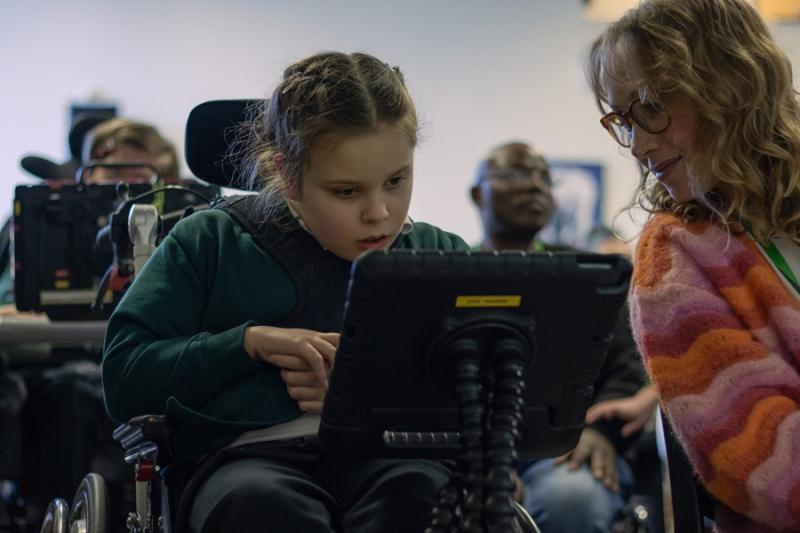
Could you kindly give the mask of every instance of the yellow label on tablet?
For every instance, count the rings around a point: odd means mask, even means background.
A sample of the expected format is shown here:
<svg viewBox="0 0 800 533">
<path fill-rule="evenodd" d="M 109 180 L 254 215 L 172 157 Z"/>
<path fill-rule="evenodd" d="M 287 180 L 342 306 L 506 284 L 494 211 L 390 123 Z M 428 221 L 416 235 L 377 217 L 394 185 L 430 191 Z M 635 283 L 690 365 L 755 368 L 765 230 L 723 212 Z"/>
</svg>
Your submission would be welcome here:
<svg viewBox="0 0 800 533">
<path fill-rule="evenodd" d="M 455 307 L 459 308 L 502 307 L 519 307 L 521 304 L 521 295 L 471 295 L 467 296 L 456 296 Z"/>
</svg>

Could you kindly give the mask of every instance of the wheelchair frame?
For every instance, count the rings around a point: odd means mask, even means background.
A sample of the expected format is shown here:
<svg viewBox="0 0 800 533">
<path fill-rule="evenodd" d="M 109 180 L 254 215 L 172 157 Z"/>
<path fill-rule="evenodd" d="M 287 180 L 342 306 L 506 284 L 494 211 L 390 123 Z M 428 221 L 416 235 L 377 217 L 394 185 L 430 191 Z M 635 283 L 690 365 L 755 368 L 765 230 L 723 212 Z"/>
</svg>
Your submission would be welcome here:
<svg viewBox="0 0 800 533">
<path fill-rule="evenodd" d="M 132 419 L 115 430 L 113 436 L 123 446 L 125 462 L 135 465 L 136 510 L 128 514 L 126 523 L 129 533 L 172 533 L 176 531 L 175 517 L 170 504 L 170 489 L 167 482 L 170 465 L 159 465 L 158 460 L 162 448 L 166 446 L 170 431 L 169 423 L 165 415 L 146 415 Z M 96 473 L 89 473 L 82 481 L 70 508 L 63 499 L 55 499 L 49 506 L 40 533 L 105 533 L 109 532 L 108 515 L 108 495 L 104 479 Z M 513 533 L 541 533 L 533 520 L 521 505 L 514 502 L 516 517 Z"/>
</svg>

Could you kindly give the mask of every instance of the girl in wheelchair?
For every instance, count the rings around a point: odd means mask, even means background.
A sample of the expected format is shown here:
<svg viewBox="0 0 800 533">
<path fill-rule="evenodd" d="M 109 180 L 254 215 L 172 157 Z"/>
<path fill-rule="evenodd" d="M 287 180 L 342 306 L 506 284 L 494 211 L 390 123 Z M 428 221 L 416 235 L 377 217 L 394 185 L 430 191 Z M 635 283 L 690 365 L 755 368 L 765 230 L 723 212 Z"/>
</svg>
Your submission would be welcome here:
<svg viewBox="0 0 800 533">
<path fill-rule="evenodd" d="M 367 54 L 321 53 L 289 66 L 269 99 L 256 111 L 237 143 L 248 179 L 259 194 L 230 198 L 179 223 L 156 250 L 109 321 L 102 366 L 105 402 L 117 422 L 148 413 L 166 413 L 175 429 L 170 440 L 171 451 L 185 463 L 197 465 L 210 460 L 216 465 L 196 485 L 186 524 L 191 531 L 413 532 L 425 530 L 439 488 L 449 479 L 450 471 L 437 461 L 329 457 L 321 454 L 314 440 L 337 345 L 351 262 L 365 250 L 396 248 L 468 250 L 461 238 L 408 218 L 417 130 L 415 109 L 399 70 Z"/>
</svg>

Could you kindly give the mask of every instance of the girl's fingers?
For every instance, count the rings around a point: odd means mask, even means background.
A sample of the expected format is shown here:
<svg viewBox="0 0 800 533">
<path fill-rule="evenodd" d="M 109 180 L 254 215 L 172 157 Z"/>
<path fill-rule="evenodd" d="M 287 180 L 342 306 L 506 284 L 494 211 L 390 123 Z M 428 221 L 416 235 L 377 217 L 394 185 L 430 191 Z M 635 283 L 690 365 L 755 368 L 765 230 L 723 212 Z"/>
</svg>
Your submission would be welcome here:
<svg viewBox="0 0 800 533">
<path fill-rule="evenodd" d="M 318 336 L 324 340 L 331 344 L 336 348 L 338 348 L 340 340 L 340 333 L 322 333 Z"/>
<path fill-rule="evenodd" d="M 325 391 L 319 387 L 289 386 L 287 389 L 290 397 L 299 402 L 302 401 L 322 401 L 325 395 Z"/>
<path fill-rule="evenodd" d="M 307 370 L 298 371 L 283 369 L 281 371 L 281 376 L 283 380 L 287 385 L 296 386 L 321 386 L 315 373 Z"/>
<path fill-rule="evenodd" d="M 323 406 L 323 401 L 302 401 L 297 403 L 302 412 L 308 413 L 321 414 Z"/>
<path fill-rule="evenodd" d="M 322 338 L 312 338 L 310 341 L 311 345 L 320 353 L 329 367 L 333 366 L 335 355 L 337 349 L 335 345 Z"/>
<path fill-rule="evenodd" d="M 310 365 L 303 359 L 294 355 L 272 354 L 267 357 L 268 362 L 283 369 L 294 371 L 310 371 L 311 369 Z"/>
<path fill-rule="evenodd" d="M 323 386 L 328 387 L 328 369 L 326 364 L 326 360 L 323 356 L 313 345 L 311 341 L 298 347 L 298 356 L 305 360 L 311 368 L 311 369 L 318 377 Z"/>
</svg>

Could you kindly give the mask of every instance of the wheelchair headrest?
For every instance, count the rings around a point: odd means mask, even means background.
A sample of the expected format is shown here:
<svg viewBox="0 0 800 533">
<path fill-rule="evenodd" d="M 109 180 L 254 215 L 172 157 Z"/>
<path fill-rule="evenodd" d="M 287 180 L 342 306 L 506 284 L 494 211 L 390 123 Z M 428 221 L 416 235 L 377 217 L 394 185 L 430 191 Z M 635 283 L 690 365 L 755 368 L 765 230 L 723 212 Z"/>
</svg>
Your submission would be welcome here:
<svg viewBox="0 0 800 533">
<path fill-rule="evenodd" d="M 44 180 L 61 181 L 74 180 L 76 172 L 80 165 L 80 161 L 76 159 L 70 159 L 61 163 L 57 163 L 46 157 L 33 154 L 29 154 L 22 157 L 19 162 L 21 168 L 33 175 Z"/>
<path fill-rule="evenodd" d="M 100 109 L 77 114 L 73 119 L 68 135 L 68 141 L 71 158 L 61 163 L 57 163 L 45 157 L 29 154 L 21 158 L 20 165 L 23 169 L 35 176 L 45 180 L 64 181 L 70 181 L 76 179 L 76 172 L 80 166 L 83 143 L 88 132 L 97 125 L 116 116 L 116 111 Z"/>
<path fill-rule="evenodd" d="M 77 114 L 74 118 L 68 136 L 68 141 L 72 157 L 78 161 L 82 158 L 83 150 L 83 146 L 88 132 L 100 124 L 106 121 L 116 117 L 116 110 L 99 110 L 88 111 Z"/>
<path fill-rule="evenodd" d="M 264 100 L 214 100 L 197 105 L 190 113 L 187 122 L 185 144 L 185 155 L 188 166 L 194 175 L 203 181 L 221 186 L 242 189 L 248 189 L 239 173 L 238 162 L 229 151 L 230 144 L 235 138 L 237 126 L 248 118 L 248 110 L 253 106 L 261 104 Z"/>
</svg>

